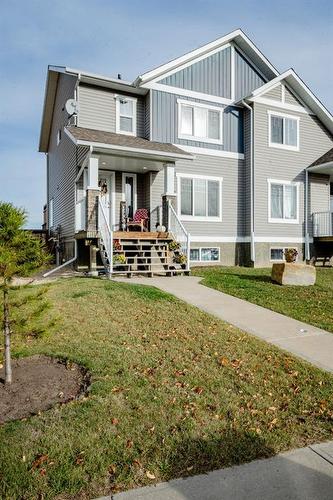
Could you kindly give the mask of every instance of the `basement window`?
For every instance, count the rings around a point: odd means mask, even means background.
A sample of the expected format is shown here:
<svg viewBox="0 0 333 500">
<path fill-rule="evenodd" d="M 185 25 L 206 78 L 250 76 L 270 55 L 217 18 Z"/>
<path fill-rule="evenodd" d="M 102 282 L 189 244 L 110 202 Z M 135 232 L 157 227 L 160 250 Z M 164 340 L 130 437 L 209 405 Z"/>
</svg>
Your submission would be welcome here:
<svg viewBox="0 0 333 500">
<path fill-rule="evenodd" d="M 199 248 L 191 248 L 190 251 L 190 261 L 195 262 L 216 262 L 220 261 L 220 248 L 218 247 L 201 247 Z"/>
<path fill-rule="evenodd" d="M 285 262 L 285 256 L 284 252 L 291 247 L 271 247 L 270 250 L 270 261 L 277 262 Z M 298 250 L 294 248 L 292 248 L 295 250 Z"/>
</svg>

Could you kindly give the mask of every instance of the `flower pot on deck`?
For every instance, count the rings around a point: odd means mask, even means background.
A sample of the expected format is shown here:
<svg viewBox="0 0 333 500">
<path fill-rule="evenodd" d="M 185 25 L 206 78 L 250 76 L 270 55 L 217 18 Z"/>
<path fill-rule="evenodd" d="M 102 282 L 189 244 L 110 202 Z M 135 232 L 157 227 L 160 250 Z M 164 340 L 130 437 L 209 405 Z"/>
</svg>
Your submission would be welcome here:
<svg viewBox="0 0 333 500">
<path fill-rule="evenodd" d="M 316 280 L 316 270 L 314 266 L 309 265 L 305 264 L 291 263 L 283 262 L 285 263 L 274 263 L 272 267 L 271 279 L 275 282 L 282 285 L 288 285 L 309 286 L 314 285 Z"/>
</svg>

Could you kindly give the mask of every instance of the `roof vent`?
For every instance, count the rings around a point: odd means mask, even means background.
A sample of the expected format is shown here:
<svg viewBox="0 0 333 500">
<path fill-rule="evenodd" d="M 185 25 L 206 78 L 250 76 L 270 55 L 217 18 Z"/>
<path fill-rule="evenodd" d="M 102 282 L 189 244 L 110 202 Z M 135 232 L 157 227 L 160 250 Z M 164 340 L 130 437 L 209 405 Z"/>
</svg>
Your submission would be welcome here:
<svg viewBox="0 0 333 500">
<path fill-rule="evenodd" d="M 120 81 L 122 78 L 122 77 L 120 73 L 118 73 L 117 77 Z"/>
</svg>

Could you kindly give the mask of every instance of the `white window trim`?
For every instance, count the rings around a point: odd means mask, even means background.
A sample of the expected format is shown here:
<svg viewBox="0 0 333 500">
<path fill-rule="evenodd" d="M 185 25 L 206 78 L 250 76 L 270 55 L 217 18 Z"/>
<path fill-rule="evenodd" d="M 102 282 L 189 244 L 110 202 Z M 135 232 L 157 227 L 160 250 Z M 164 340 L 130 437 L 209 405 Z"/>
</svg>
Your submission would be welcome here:
<svg viewBox="0 0 333 500">
<path fill-rule="evenodd" d="M 298 249 L 299 248 L 293 247 L 285 247 L 277 246 L 273 246 L 269 248 L 269 258 L 270 262 L 277 262 L 277 263 L 286 261 L 285 258 L 284 252 L 288 249 L 296 249 L 298 253 Z M 282 250 L 283 252 L 283 258 L 281 259 L 272 259 L 271 256 L 271 250 Z M 299 258 L 299 254 L 298 254 L 296 260 L 297 262 Z"/>
<path fill-rule="evenodd" d="M 289 181 L 273 179 L 267 179 L 268 185 L 268 222 L 271 223 L 294 224 L 299 224 L 299 191 L 300 183 L 298 182 Z M 271 213 L 271 184 L 289 185 L 296 186 L 296 219 L 286 219 L 272 218 Z"/>
<path fill-rule="evenodd" d="M 221 222 L 223 210 L 222 209 L 222 202 L 223 198 L 222 193 L 222 187 L 223 177 L 208 176 L 202 175 L 176 173 L 177 183 L 177 188 L 178 210 L 178 217 L 183 221 Z M 219 208 L 219 215 L 215 217 L 216 216 L 205 216 L 185 215 L 181 215 L 181 178 L 199 179 L 203 179 L 209 181 L 215 181 L 219 182 L 219 197 L 220 201 Z M 205 202 L 208 203 L 208 196 Z"/>
<path fill-rule="evenodd" d="M 61 141 L 62 136 L 62 132 L 60 128 L 57 130 L 56 141 L 57 146 L 59 146 L 59 145 Z"/>
<path fill-rule="evenodd" d="M 204 246 L 200 247 L 194 247 L 190 249 L 193 250 L 199 250 L 199 260 L 194 260 L 190 259 L 190 262 L 197 263 L 218 262 L 220 262 L 220 247 Z M 218 260 L 202 260 L 201 253 L 202 249 L 209 249 L 218 250 Z"/>
<path fill-rule="evenodd" d="M 300 119 L 298 116 L 292 115 L 270 110 L 267 111 L 268 117 L 268 144 L 270 148 L 275 148 L 288 150 L 293 151 L 299 151 L 300 139 Z M 283 118 L 292 119 L 297 122 L 297 145 L 293 146 L 284 144 L 275 143 L 271 141 L 271 122 L 272 116 L 275 116 Z M 283 125 L 283 140 L 285 140 L 284 135 L 285 128 Z"/>
<path fill-rule="evenodd" d="M 133 212 L 133 217 L 137 209 L 137 174 L 135 173 L 122 172 L 122 201 L 126 201 L 125 198 L 125 185 L 126 177 L 132 177 L 133 179 L 134 201 Z"/>
<path fill-rule="evenodd" d="M 137 134 L 137 99 L 132 97 L 130 97 L 123 95 L 115 95 L 116 103 L 116 133 L 132 136 L 136 136 Z M 120 100 L 122 100 L 131 101 L 133 102 L 133 115 L 121 115 L 121 116 L 125 117 L 132 118 L 133 122 L 133 129 L 131 132 L 125 131 L 120 130 Z"/>
<path fill-rule="evenodd" d="M 223 144 L 223 108 L 221 107 L 200 103 L 188 100 L 181 99 L 177 99 L 178 115 L 178 139 L 182 139 L 212 144 L 219 144 L 219 145 Z M 192 135 L 182 134 L 181 131 L 181 110 L 183 105 L 185 105 L 194 108 L 196 107 L 214 111 L 219 112 L 219 116 L 220 138 L 218 139 L 212 139 L 205 137 L 200 137 Z"/>
</svg>

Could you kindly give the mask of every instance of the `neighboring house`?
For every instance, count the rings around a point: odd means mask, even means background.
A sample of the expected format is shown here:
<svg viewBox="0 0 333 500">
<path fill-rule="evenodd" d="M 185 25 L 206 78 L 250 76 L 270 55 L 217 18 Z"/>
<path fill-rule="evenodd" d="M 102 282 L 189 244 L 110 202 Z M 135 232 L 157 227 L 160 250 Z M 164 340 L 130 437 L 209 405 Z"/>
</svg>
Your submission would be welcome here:
<svg viewBox="0 0 333 500">
<path fill-rule="evenodd" d="M 63 67 L 49 66 L 48 72 L 39 150 L 47 154 L 47 186 L 48 228 L 59 235 L 63 261 L 77 255 L 78 267 L 90 266 L 91 271 L 103 263 L 110 270 L 114 261 L 113 249 L 118 247 L 124 253 L 127 264 L 122 267 L 113 266 L 112 271 L 142 269 L 152 272 L 147 255 L 155 249 L 154 258 L 164 255 L 168 235 L 155 232 L 164 229 L 180 242 L 182 251 L 191 263 L 265 266 L 276 260 L 282 260 L 285 247 L 297 247 L 301 259 L 310 259 L 317 251 L 316 242 L 323 239 L 332 240 L 332 214 L 330 210 L 330 183 L 333 179 L 333 117 L 292 69 L 280 74 L 240 29 L 139 76 L 132 83 Z M 148 209 L 150 233 L 125 234 L 126 216 L 133 217 L 137 208 Z M 76 113 L 70 117 L 64 106 L 69 99 L 75 99 L 78 105 Z M 128 265 L 130 249 L 139 260 L 136 268 Z M 162 269 L 170 270 L 166 262 L 162 260 Z M 144 237 L 149 248 L 144 246 Z"/>
</svg>

